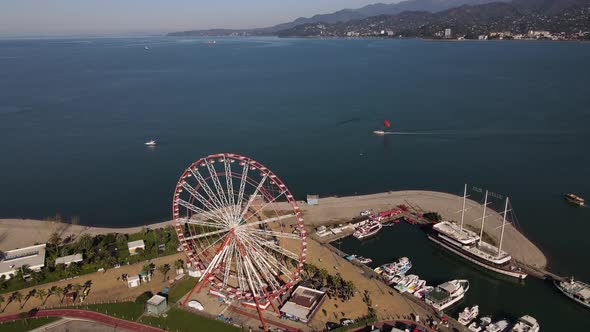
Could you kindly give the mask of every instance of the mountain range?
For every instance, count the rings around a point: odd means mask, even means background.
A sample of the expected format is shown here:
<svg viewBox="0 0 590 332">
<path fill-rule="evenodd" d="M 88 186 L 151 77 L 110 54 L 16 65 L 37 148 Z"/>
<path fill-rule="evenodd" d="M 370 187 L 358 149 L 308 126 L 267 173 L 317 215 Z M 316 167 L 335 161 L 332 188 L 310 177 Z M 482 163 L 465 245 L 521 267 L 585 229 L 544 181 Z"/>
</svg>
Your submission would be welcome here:
<svg viewBox="0 0 590 332">
<path fill-rule="evenodd" d="M 302 36 L 348 36 L 352 32 L 356 36 L 370 36 L 381 35 L 383 31 L 391 31 L 398 35 L 429 38 L 441 36 L 442 31 L 448 28 L 452 30 L 454 36 L 463 36 L 467 38 L 476 38 L 480 35 L 506 31 L 516 34 L 526 34 L 531 30 L 544 30 L 556 32 L 565 39 L 581 39 L 580 31 L 588 32 L 590 28 L 590 0 L 514 0 L 510 2 L 495 2 L 476 5 L 464 5 L 433 13 L 425 11 L 407 11 L 394 15 L 382 15 L 344 22 L 328 23 L 311 23 L 300 25 L 280 31 L 278 35 L 283 37 Z"/>
<path fill-rule="evenodd" d="M 293 21 L 279 24 L 269 27 L 253 29 L 216 29 L 194 30 L 168 33 L 169 36 L 219 36 L 235 34 L 264 35 L 272 35 L 276 34 L 280 31 L 290 29 L 299 25 L 314 23 L 330 23 L 345 22 L 362 19 L 374 16 L 385 15 L 393 15 L 401 13 L 405 11 L 414 11 L 437 12 L 467 4 L 475 5 L 493 2 L 499 0 L 407 0 L 402 2 L 389 4 L 379 3 L 372 4 L 356 9 L 344 9 L 328 14 L 319 14 L 308 18 L 302 17 L 298 18 Z M 532 0 L 521 0 L 524 1 L 534 1 Z M 536 1 L 544 1 L 542 0 L 533 0 Z"/>
</svg>

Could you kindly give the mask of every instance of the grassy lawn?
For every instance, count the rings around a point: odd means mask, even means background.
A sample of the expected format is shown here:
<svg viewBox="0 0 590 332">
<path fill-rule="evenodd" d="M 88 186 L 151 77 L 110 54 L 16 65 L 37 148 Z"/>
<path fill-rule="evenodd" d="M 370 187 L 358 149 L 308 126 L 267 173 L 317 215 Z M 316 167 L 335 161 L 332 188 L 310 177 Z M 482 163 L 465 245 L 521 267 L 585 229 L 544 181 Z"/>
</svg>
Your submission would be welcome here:
<svg viewBox="0 0 590 332">
<path fill-rule="evenodd" d="M 0 324 L 0 330 L 3 332 L 18 332 L 29 331 L 60 319 L 62 319 L 58 317 L 46 317 L 42 318 L 30 319 L 23 320 L 19 320 L 7 323 Z"/>
<path fill-rule="evenodd" d="M 169 296 L 168 303 L 175 303 L 179 300 L 191 290 L 197 282 L 197 279 L 189 277 L 182 280 L 171 288 L 169 292 Z"/>
<path fill-rule="evenodd" d="M 226 324 L 220 321 L 208 318 L 173 307 L 171 307 L 167 313 L 167 317 L 163 317 L 143 316 L 139 322 L 145 324 L 171 331 L 196 331 L 197 329 L 200 331 L 212 331 L 216 332 L 235 331 L 240 331 L 240 329 L 232 325 Z"/>
<path fill-rule="evenodd" d="M 144 311 L 144 306 L 140 304 L 136 304 L 135 302 L 118 302 L 120 303 L 99 304 L 95 304 L 86 306 L 74 307 L 77 309 L 82 309 L 94 311 L 118 318 L 135 321 L 141 316 Z"/>
</svg>

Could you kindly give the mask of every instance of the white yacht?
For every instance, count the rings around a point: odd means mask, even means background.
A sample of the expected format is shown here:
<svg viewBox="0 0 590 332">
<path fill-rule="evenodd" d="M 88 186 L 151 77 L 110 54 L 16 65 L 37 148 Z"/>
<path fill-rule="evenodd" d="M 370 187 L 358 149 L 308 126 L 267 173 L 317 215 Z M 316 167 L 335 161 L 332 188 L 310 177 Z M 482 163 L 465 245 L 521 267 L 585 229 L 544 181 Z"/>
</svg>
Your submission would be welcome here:
<svg viewBox="0 0 590 332">
<path fill-rule="evenodd" d="M 525 315 L 525 316 L 520 317 L 517 323 L 512 327 L 511 332 L 539 332 L 540 330 L 540 326 L 536 319 L 533 317 L 529 315 Z"/>
<path fill-rule="evenodd" d="M 423 298 L 429 293 L 434 290 L 434 287 L 432 286 L 425 286 L 419 289 L 418 289 L 414 292 L 414 296 L 421 299 L 425 299 Z"/>
<path fill-rule="evenodd" d="M 412 294 L 419 289 L 421 289 L 426 286 L 426 281 L 421 279 L 418 280 L 408 286 L 407 291 L 408 293 Z"/>
<path fill-rule="evenodd" d="M 459 314 L 458 319 L 459 323 L 465 326 L 466 326 L 476 318 L 479 314 L 479 307 L 476 305 L 472 307 L 471 308 L 467 307 Z"/>
<path fill-rule="evenodd" d="M 438 286 L 432 291 L 426 295 L 425 301 L 435 309 L 441 311 L 449 307 L 458 302 L 462 299 L 469 288 L 469 280 L 453 280 L 444 283 Z"/>
<path fill-rule="evenodd" d="M 488 325 L 487 324 L 485 331 L 488 332 L 503 332 L 507 330 L 509 326 L 509 322 L 506 320 L 501 320 Z"/>
<path fill-rule="evenodd" d="M 143 143 L 147 146 L 153 146 L 157 145 L 157 142 L 154 140 L 150 140 L 150 141 Z"/>
</svg>

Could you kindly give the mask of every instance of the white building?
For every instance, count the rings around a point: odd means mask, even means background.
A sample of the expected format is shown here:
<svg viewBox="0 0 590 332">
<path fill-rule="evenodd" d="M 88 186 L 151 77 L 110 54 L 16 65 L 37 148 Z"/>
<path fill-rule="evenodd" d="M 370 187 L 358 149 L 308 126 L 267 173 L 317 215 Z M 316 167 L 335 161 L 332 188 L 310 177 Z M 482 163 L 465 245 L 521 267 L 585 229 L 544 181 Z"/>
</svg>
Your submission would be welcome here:
<svg viewBox="0 0 590 332">
<path fill-rule="evenodd" d="M 444 31 L 444 38 L 446 38 L 447 39 L 452 37 L 452 32 L 451 28 L 446 28 Z"/>
<path fill-rule="evenodd" d="M 71 255 L 57 258 L 55 261 L 55 265 L 62 264 L 66 265 L 67 266 L 71 264 L 72 263 L 78 263 L 83 261 L 83 255 L 81 254 L 73 254 L 75 255 Z"/>
<path fill-rule="evenodd" d="M 140 278 L 137 274 L 136 276 L 131 276 L 127 278 L 128 287 L 131 288 L 138 287 L 140 284 Z"/>
<path fill-rule="evenodd" d="M 131 255 L 136 255 L 137 253 L 137 249 L 140 249 L 145 250 L 145 245 L 143 240 L 138 240 L 136 241 L 128 242 L 128 248 Z"/>
<path fill-rule="evenodd" d="M 45 266 L 46 243 L 40 245 L 36 245 L 19 249 L 10 250 L 3 253 L 0 257 L 0 277 L 3 276 L 7 279 L 9 279 L 16 274 L 17 270 L 26 265 L 33 271 L 38 271 Z"/>
</svg>

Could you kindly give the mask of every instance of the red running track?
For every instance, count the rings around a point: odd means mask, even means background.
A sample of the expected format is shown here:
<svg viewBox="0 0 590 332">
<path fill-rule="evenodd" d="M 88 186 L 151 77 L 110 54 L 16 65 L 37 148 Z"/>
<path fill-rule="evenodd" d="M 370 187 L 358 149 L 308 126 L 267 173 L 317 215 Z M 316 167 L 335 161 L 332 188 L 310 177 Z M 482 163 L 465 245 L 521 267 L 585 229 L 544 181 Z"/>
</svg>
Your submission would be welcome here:
<svg viewBox="0 0 590 332">
<path fill-rule="evenodd" d="M 27 318 L 38 317 L 67 317 L 83 319 L 97 322 L 114 327 L 120 328 L 132 331 L 143 332 L 162 332 L 164 330 L 146 325 L 113 317 L 96 312 L 83 310 L 71 309 L 50 309 L 48 310 L 40 310 L 34 313 L 30 313 L 26 316 Z M 18 314 L 9 315 L 0 317 L 0 321 L 1 323 L 22 319 Z"/>
</svg>

